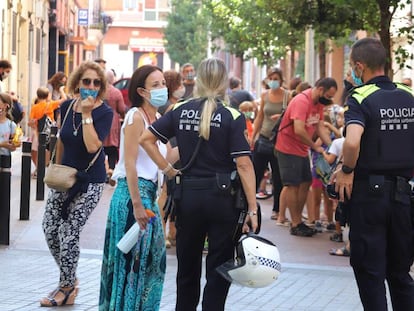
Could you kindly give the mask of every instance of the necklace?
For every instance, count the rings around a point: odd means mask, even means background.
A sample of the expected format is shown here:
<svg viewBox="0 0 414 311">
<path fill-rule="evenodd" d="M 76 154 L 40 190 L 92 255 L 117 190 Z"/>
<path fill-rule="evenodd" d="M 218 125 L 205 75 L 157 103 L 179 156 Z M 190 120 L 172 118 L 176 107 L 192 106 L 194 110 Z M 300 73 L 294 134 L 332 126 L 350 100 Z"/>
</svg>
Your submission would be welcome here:
<svg viewBox="0 0 414 311">
<path fill-rule="evenodd" d="M 75 107 L 73 107 L 72 110 L 73 110 L 72 117 L 73 134 L 75 136 L 77 136 L 78 132 L 78 130 L 79 130 L 82 123 L 82 121 L 80 121 L 80 122 L 76 127 L 75 120 Z M 77 102 L 76 102 L 74 106 L 77 105 Z"/>
</svg>

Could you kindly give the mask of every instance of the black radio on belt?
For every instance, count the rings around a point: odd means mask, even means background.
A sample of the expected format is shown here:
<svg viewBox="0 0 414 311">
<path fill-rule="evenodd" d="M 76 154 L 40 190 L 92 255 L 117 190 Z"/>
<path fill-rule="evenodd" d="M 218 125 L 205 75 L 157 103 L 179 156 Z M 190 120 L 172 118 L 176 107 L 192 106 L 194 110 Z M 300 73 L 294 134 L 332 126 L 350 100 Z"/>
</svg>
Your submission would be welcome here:
<svg viewBox="0 0 414 311">
<path fill-rule="evenodd" d="M 412 193 L 410 184 L 407 181 L 404 177 L 397 176 L 395 182 L 394 199 L 397 203 L 398 202 L 405 204 L 410 204 L 411 200 L 411 195 Z"/>
</svg>

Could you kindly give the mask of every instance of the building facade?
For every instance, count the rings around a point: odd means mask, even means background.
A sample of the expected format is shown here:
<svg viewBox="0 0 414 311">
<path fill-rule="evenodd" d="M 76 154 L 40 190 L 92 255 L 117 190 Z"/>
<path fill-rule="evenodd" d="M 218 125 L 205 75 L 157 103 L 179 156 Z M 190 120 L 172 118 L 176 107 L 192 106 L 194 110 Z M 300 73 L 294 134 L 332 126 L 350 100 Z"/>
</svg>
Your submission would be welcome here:
<svg viewBox="0 0 414 311">
<path fill-rule="evenodd" d="M 102 41 L 102 56 L 107 62 L 107 67 L 115 70 L 118 78 L 125 77 L 130 77 L 136 68 L 145 64 L 150 64 L 158 66 L 162 69 L 166 70 L 171 68 L 171 61 L 164 47 L 163 31 L 162 30 L 167 24 L 167 16 L 171 10 L 170 1 L 166 0 L 126 0 L 120 1 L 102 0 L 102 9 L 112 20 Z"/>
<path fill-rule="evenodd" d="M 100 41 L 103 37 L 104 28 L 101 22 L 103 18 L 100 8 L 100 0 L 5 0 L 0 2 L 0 59 L 5 59 L 11 62 L 13 68 L 8 79 L 2 82 L 3 90 L 16 92 L 28 115 L 37 88 L 46 85 L 49 78 L 58 71 L 64 71 L 67 75 L 84 60 L 94 58 L 99 52 Z M 79 25 L 80 18 L 79 13 L 86 10 L 87 14 L 86 23 Z M 26 120 L 23 123 L 24 130 L 28 130 Z"/>
</svg>

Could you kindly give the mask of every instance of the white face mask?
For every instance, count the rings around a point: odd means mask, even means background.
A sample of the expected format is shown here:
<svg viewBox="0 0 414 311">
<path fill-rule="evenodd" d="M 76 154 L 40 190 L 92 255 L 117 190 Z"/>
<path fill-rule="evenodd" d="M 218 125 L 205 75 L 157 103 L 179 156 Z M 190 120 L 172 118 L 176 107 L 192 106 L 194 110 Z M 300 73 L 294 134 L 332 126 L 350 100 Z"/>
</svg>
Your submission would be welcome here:
<svg viewBox="0 0 414 311">
<path fill-rule="evenodd" d="M 182 87 L 178 89 L 173 92 L 172 96 L 177 99 L 179 99 L 183 97 L 185 93 L 185 89 L 186 88 Z"/>
</svg>

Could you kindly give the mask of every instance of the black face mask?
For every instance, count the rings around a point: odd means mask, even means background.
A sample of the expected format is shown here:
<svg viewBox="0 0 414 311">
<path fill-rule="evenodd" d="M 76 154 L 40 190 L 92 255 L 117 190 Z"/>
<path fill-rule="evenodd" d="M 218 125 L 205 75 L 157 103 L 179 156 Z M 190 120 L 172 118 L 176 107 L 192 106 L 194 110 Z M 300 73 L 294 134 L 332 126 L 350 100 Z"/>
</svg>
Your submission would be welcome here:
<svg viewBox="0 0 414 311">
<path fill-rule="evenodd" d="M 320 103 L 325 106 L 330 105 L 332 104 L 332 100 L 328 99 L 325 97 L 319 97 L 319 103 Z"/>
</svg>

